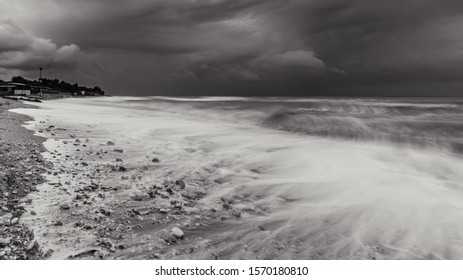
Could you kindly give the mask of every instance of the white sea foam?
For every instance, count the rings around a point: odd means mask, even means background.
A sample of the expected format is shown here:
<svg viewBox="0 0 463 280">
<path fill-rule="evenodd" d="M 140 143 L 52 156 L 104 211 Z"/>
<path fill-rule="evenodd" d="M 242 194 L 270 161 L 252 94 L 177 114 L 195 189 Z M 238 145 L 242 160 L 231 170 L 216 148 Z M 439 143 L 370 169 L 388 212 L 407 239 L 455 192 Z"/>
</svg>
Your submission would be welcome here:
<svg viewBox="0 0 463 280">
<path fill-rule="evenodd" d="M 40 110 L 30 109 L 15 110 L 39 118 L 49 118 L 51 123 L 80 128 L 84 136 L 88 127 L 92 130 L 86 136 L 101 140 L 114 139 L 130 153 L 133 161 L 155 151 L 170 164 L 166 168 L 179 174 L 223 179 L 224 183 L 210 191 L 204 202 L 212 204 L 222 196 L 235 196 L 241 209 L 254 209 L 259 215 L 244 216 L 240 225 L 222 234 L 237 242 L 251 242 L 258 237 L 249 228 L 257 224 L 263 225 L 268 237 L 259 241 L 270 245 L 276 240 L 297 240 L 298 250 L 294 257 L 347 258 L 463 258 L 463 161 L 459 156 L 446 151 L 408 147 L 399 147 L 388 143 L 359 142 L 290 133 L 260 126 L 259 123 L 233 121 L 225 116 L 221 118 L 217 117 L 228 112 L 217 112 L 212 119 L 210 113 L 199 115 L 184 112 L 185 107 L 152 105 L 151 110 L 143 110 L 132 104 L 123 104 L 132 98 L 100 98 L 102 99 L 60 100 L 43 103 Z M 216 166 L 217 170 L 211 171 L 211 166 Z"/>
</svg>

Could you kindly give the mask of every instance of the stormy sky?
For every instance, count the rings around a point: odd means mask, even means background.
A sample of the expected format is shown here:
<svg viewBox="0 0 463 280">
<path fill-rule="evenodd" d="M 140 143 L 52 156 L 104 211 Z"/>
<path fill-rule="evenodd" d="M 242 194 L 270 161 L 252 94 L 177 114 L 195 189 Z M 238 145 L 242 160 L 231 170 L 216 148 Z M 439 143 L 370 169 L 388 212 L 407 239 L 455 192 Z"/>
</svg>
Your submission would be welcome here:
<svg viewBox="0 0 463 280">
<path fill-rule="evenodd" d="M 412 96 L 425 95 L 430 96 L 463 95 L 463 0 L 214 0 L 0 0 L 0 79 L 8 80 L 13 75 L 23 75 L 29 78 L 38 78 L 38 67 L 45 68 L 45 77 L 63 79 L 89 86 L 99 85 L 111 95 L 293 95 L 318 96 L 331 95 Z"/>
</svg>

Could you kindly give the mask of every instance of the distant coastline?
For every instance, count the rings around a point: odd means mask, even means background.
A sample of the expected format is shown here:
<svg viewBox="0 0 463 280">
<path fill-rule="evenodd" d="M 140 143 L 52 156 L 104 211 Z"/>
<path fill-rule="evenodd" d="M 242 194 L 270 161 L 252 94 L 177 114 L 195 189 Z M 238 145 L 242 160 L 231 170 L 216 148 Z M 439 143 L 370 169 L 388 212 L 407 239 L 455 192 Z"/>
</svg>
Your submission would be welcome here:
<svg viewBox="0 0 463 280">
<path fill-rule="evenodd" d="M 11 79 L 12 80 L 7 82 L 0 80 L 0 96 L 7 97 L 11 97 L 8 99 L 15 99 L 17 100 L 22 99 L 28 101 L 36 101 L 61 98 L 71 97 L 94 96 L 104 96 L 105 92 L 97 85 L 92 88 L 81 86 L 77 83 L 71 84 L 65 81 L 61 81 L 57 79 L 53 79 L 41 78 L 37 80 L 29 80 L 20 76 L 16 76 Z"/>
</svg>

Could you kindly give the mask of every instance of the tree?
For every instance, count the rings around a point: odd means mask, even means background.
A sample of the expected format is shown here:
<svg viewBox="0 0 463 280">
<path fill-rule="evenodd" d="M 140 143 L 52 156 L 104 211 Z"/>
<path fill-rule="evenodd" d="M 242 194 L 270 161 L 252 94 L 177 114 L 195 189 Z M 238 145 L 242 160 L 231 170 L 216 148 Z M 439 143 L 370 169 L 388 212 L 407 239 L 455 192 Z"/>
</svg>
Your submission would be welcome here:
<svg viewBox="0 0 463 280">
<path fill-rule="evenodd" d="M 29 84 L 30 81 L 29 81 L 21 76 L 14 76 L 11 80 L 12 82 L 17 83 Z"/>
<path fill-rule="evenodd" d="M 98 86 L 92 88 L 84 87 L 86 86 L 81 86 L 77 83 L 71 84 L 65 81 L 61 81 L 57 79 L 51 79 L 43 78 L 39 81 L 40 80 L 28 80 L 21 76 L 14 76 L 11 80 L 11 82 L 25 84 L 31 86 L 43 86 L 48 87 L 55 91 L 68 92 L 73 93 L 78 91 L 93 92 L 104 95 L 104 91 Z M 1 79 L 0 84 L 4 83 Z"/>
</svg>

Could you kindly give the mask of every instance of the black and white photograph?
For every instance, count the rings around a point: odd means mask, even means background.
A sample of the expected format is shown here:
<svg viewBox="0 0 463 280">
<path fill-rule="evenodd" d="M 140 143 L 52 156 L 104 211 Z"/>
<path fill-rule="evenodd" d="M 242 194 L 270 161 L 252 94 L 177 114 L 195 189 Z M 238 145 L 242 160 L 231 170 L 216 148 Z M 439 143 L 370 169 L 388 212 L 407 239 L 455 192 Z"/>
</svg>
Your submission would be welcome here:
<svg viewBox="0 0 463 280">
<path fill-rule="evenodd" d="M 150 0 L 0 0 L 0 260 L 153 260 L 279 260 L 462 260 L 463 252 L 463 2 L 454 0 Z"/>
</svg>

